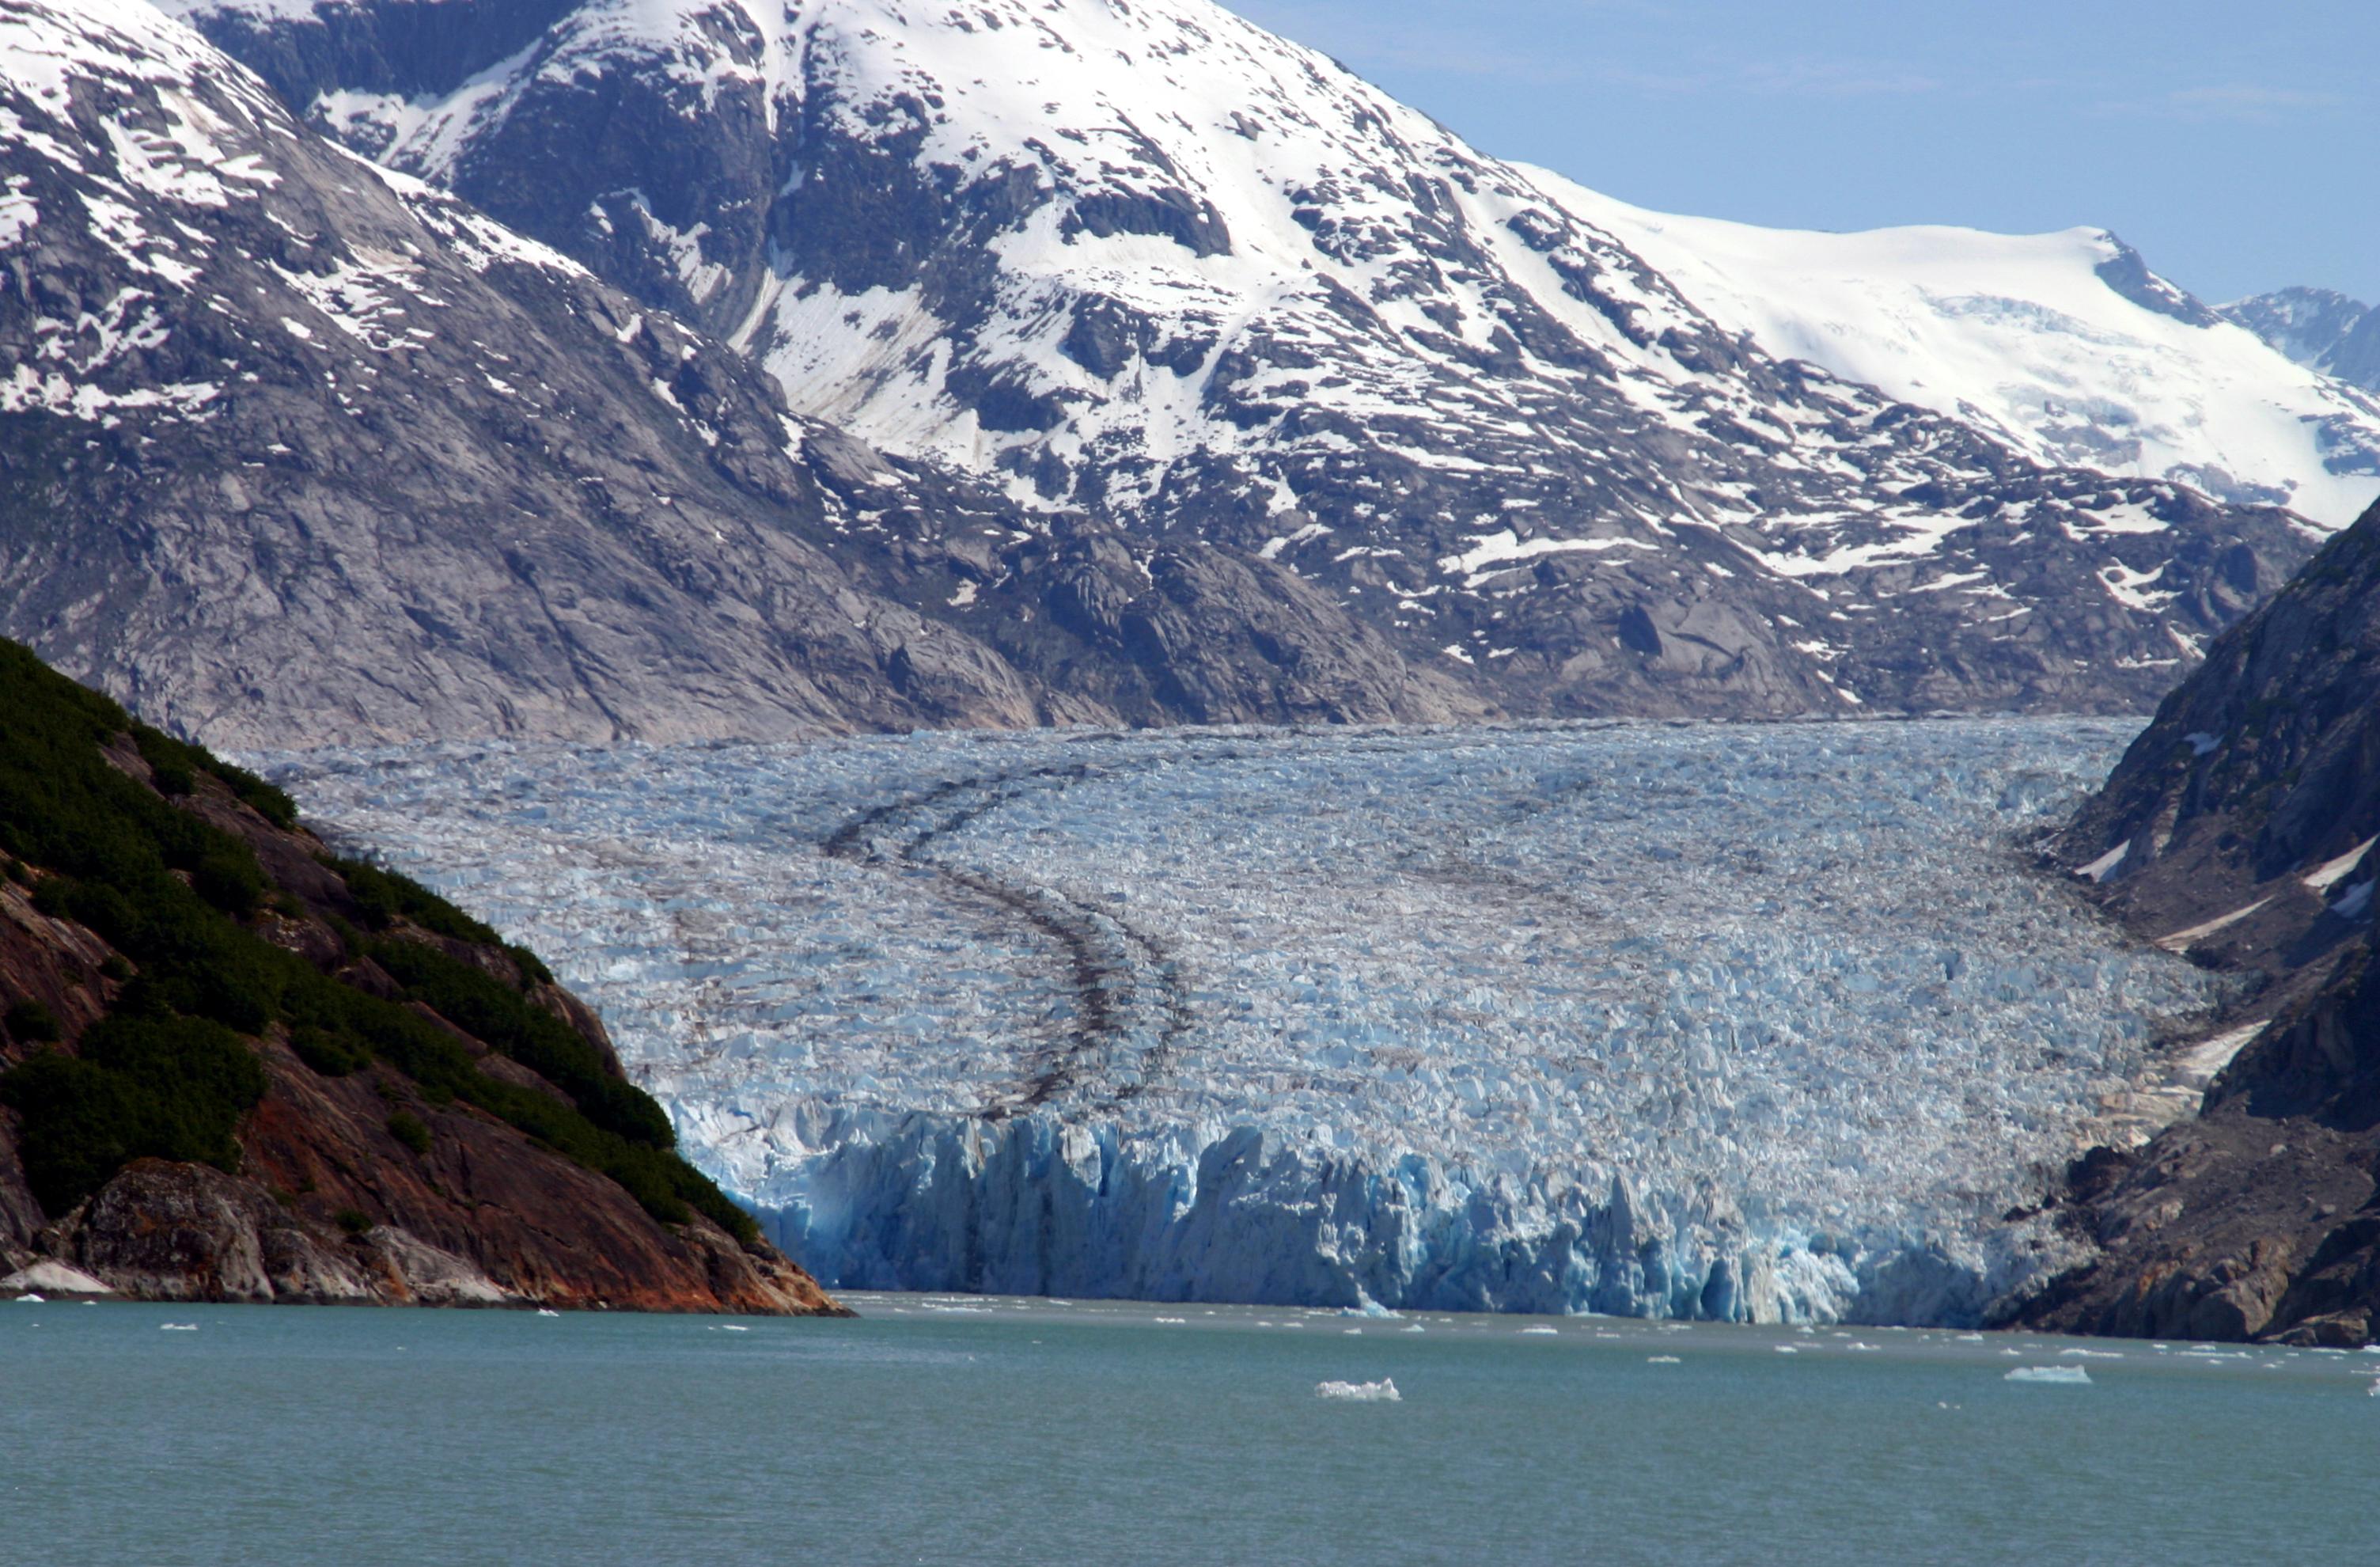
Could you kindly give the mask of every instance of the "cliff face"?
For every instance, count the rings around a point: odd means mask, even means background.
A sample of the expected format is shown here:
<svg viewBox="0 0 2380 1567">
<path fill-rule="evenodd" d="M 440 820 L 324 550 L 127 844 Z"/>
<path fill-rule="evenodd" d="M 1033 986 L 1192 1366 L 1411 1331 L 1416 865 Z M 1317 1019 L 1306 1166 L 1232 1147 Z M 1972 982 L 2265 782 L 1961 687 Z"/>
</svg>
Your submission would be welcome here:
<svg viewBox="0 0 2380 1567">
<path fill-rule="evenodd" d="M 625 1077 L 597 1017 L 547 978 L 538 962 L 408 882 L 329 856 L 269 787 L 148 730 L 0 642 L 0 1275 L 51 1291 L 96 1284 L 137 1298 L 513 1305 L 802 1314 L 842 1309 L 674 1153 L 666 1119 Z"/>
<path fill-rule="evenodd" d="M 2064 1281 L 2027 1313 L 2041 1327 L 2136 1334 L 2356 1343 L 2380 1333 L 2380 972 L 2372 953 L 2380 834 L 2380 507 L 2330 544 L 2278 597 L 2212 648 L 2204 666 L 2175 692 L 2059 845 L 2065 864 L 2101 884 L 2107 906 L 2139 931 L 2210 966 L 2240 972 L 2247 996 L 2209 1051 L 2209 1066 L 2238 1047 L 2213 1079 L 2199 1118 L 2174 1126 L 2133 1156 L 2101 1152 L 2076 1170 L 2071 1217 L 2107 1248 L 2099 1263 Z"/>
</svg>

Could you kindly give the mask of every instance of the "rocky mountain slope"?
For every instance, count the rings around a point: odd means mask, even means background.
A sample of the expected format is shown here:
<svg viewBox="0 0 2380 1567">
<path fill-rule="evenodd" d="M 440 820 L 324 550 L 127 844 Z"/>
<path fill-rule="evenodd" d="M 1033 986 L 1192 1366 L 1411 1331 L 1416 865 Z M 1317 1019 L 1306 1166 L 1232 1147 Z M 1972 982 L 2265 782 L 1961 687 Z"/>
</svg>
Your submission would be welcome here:
<svg viewBox="0 0 2380 1567">
<path fill-rule="evenodd" d="M 1200 0 L 998 0 L 938 11 L 878 0 L 174 0 L 309 118 L 379 161 L 446 188 L 731 345 L 771 373 L 797 413 L 832 419 L 882 447 L 983 474 L 1030 512 L 1079 507 L 1116 520 L 1139 553 L 1196 540 L 1282 564 L 1418 666 L 1434 667 L 1511 711 L 1763 713 L 1907 707 L 2128 709 L 2151 703 L 2216 633 L 2304 559 L 2314 535 L 2276 509 L 2220 504 L 2176 480 L 2071 468 L 2072 443 L 1901 400 L 1761 345 L 1530 172 L 1492 160 L 1332 64 Z M 2134 261 L 2119 281 L 2135 300 L 2181 298 Z"/>
<path fill-rule="evenodd" d="M 410 882 L 325 853 L 274 789 L 128 718 L 116 705 L 55 675 L 16 643 L 0 643 L 0 1272 L 21 1285 L 171 1298 L 542 1305 L 790 1313 L 839 1311 L 812 1280 L 759 1239 L 751 1221 L 674 1154 L 667 1118 L 625 1079 L 600 1022 L 523 953 Z"/>
<path fill-rule="evenodd" d="M 2221 312 L 2297 362 L 2368 391 L 2380 391 L 2380 311 L 2333 290 L 2309 287 L 2291 287 L 2224 305 Z"/>
<path fill-rule="evenodd" d="M 2380 968 L 2374 965 L 2374 885 L 2380 883 L 2380 510 L 2374 508 L 2273 601 L 2211 649 L 2207 663 L 2173 694 L 2060 844 L 2062 861 L 2100 884 L 2111 910 L 2164 946 L 2242 977 L 2247 992 L 2224 1032 L 2200 1049 L 2212 1080 L 2200 1118 L 2175 1126 L 2133 1155 L 2098 1155 L 2077 1170 L 2072 1217 L 2106 1246 L 2105 1258 L 2048 1294 L 2031 1313 L 2040 1325 L 2149 1336 L 2276 1337 L 2336 1344 L 2380 1337 Z"/>
<path fill-rule="evenodd" d="M 1409 671 L 1388 644 L 1282 568 L 1201 545 L 1148 550 L 1081 516 L 1026 516 L 996 493 L 786 415 L 773 387 L 734 355 L 429 187 L 380 170 L 298 126 L 254 77 L 140 0 L 0 0 L 0 626 L 164 724 L 224 744 L 514 734 L 599 739 L 808 734 L 944 724 L 1457 717 L 1484 708 L 1443 674 Z"/>
</svg>

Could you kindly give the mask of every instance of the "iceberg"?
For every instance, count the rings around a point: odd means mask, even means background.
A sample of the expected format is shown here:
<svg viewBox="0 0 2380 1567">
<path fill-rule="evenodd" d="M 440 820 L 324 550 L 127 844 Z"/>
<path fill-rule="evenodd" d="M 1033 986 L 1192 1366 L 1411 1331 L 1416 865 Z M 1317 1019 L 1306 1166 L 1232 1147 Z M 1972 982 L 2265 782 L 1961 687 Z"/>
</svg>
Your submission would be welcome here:
<svg viewBox="0 0 2380 1567">
<path fill-rule="evenodd" d="M 1401 1402 L 1402 1396 L 1391 1379 L 1383 1379 L 1378 1381 L 1358 1383 L 1341 1380 L 1326 1380 L 1317 1384 L 1316 1395 L 1323 1399 L 1354 1402 Z"/>
<path fill-rule="evenodd" d="M 686 1151 L 830 1286 L 1411 1311 L 1474 1310 L 1767 1322 L 1977 1323 L 1996 1299 L 2081 1257 L 2047 1220 L 2014 1221 L 2159 1070 L 2172 1023 L 2208 1009 L 2224 981 L 2089 919 L 2022 851 L 2111 765 L 2135 727 L 2119 720 L 1963 720 L 1845 724 L 1554 723 L 1466 728 L 926 734 L 803 744 L 590 747 L 455 744 L 256 757 L 341 844 L 413 873 L 539 952 L 604 1014 L 632 1075 L 670 1110 Z"/>
<path fill-rule="evenodd" d="M 2062 1385 L 2091 1385 L 2092 1379 L 2087 1370 L 2080 1366 L 2028 1366 L 2012 1368 L 2005 1374 L 2003 1379 L 2011 1382 Z"/>
</svg>

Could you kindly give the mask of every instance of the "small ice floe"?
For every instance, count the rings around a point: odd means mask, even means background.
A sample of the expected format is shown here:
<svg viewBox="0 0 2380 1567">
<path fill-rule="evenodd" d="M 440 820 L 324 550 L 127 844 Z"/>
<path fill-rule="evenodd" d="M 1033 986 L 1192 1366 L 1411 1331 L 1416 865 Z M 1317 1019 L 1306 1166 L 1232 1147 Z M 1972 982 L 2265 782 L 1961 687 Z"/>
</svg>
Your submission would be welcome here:
<svg viewBox="0 0 2380 1567">
<path fill-rule="evenodd" d="M 1848 1350 L 1857 1352 L 1875 1352 L 1880 1347 L 1871 1343 L 1854 1341 L 1844 1347 Z"/>
<path fill-rule="evenodd" d="M 1518 1331 L 1524 1336 L 1553 1336 L 1558 1334 L 1559 1330 L 1553 1327 L 1545 1325 L 1536 1325 L 1524 1328 Z"/>
<path fill-rule="evenodd" d="M 2121 1352 L 2099 1351 L 2078 1347 L 2066 1349 L 2058 1352 L 2061 1357 L 2073 1358 L 2092 1358 L 2113 1359 L 2124 1358 Z"/>
<path fill-rule="evenodd" d="M 193 1331 L 198 1330 L 198 1323 L 166 1323 L 161 1325 L 161 1330 L 175 1331 Z"/>
<path fill-rule="evenodd" d="M 1361 1336 L 1364 1330 L 1358 1327 L 1350 1327 L 1342 1330 L 1342 1333 L 1349 1336 Z"/>
<path fill-rule="evenodd" d="M 2004 1381 L 2064 1385 L 2090 1385 L 2092 1380 L 2086 1369 L 2078 1366 L 2030 1366 L 2012 1368 L 2004 1375 Z"/>
<path fill-rule="evenodd" d="M 1152 1319 L 1157 1325 L 1186 1325 L 1186 1318 L 1180 1317 L 1158 1317 Z"/>
<path fill-rule="evenodd" d="M 542 1318 L 559 1318 L 561 1314 L 557 1311 L 550 1308 L 540 1307 L 536 1312 L 536 1316 Z"/>
<path fill-rule="evenodd" d="M 1976 1332 L 1963 1333 L 1957 1336 L 1957 1342 L 1985 1342 L 1984 1335 Z"/>
<path fill-rule="evenodd" d="M 1680 1357 L 1672 1355 L 1659 1354 L 1646 1357 L 1646 1363 L 1656 1365 L 1671 1365 L 1682 1364 Z"/>
<path fill-rule="evenodd" d="M 1323 1399 L 1355 1402 L 1401 1402 L 1401 1395 L 1392 1379 L 1385 1378 L 1376 1382 L 1352 1382 L 1342 1380 L 1326 1380 L 1317 1384 L 1316 1395 Z"/>
<path fill-rule="evenodd" d="M 1795 1346 L 1779 1344 L 1773 1347 L 1775 1353 L 1786 1354 L 1798 1354 L 1799 1349 Z"/>
<path fill-rule="evenodd" d="M 2380 1355 L 2380 1343 L 2375 1343 L 2363 1346 L 2360 1353 L 2371 1354 Z"/>
<path fill-rule="evenodd" d="M 22 1304 L 45 1304 L 45 1297 L 35 1292 L 28 1292 L 17 1297 L 18 1301 Z"/>
<path fill-rule="evenodd" d="M 1421 1333 L 1426 1330 L 1422 1324 L 1413 1323 L 1400 1330 L 1405 1333 Z"/>
<path fill-rule="evenodd" d="M 723 1331 L 739 1333 L 750 1331 L 749 1328 L 742 1325 L 726 1324 L 721 1326 Z"/>
</svg>

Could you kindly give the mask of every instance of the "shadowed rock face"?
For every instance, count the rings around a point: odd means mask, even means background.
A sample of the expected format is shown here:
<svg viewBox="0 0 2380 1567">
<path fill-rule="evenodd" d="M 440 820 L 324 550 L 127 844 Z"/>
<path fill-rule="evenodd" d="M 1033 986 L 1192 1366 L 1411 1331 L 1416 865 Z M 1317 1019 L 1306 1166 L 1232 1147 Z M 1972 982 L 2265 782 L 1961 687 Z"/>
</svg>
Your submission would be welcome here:
<svg viewBox="0 0 2380 1567">
<path fill-rule="evenodd" d="M 2380 834 L 2380 508 L 2326 547 L 2288 589 L 2211 649 L 2207 663 L 2173 695 L 2058 845 L 2060 863 L 2095 873 L 2109 908 L 2140 931 L 2211 966 L 2240 972 L 2252 992 L 2223 1026 L 2250 1035 L 2209 1089 L 2201 1117 L 2173 1127 L 2134 1156 L 2096 1155 L 2075 1171 L 2073 1217 L 2107 1248 L 2099 1263 L 2067 1280 L 2027 1314 L 2042 1326 L 2155 1336 L 2269 1337 L 2333 1343 L 2368 1342 L 2380 1329 L 2380 977 L 2372 950 Z"/>
<path fill-rule="evenodd" d="M 1170 643 L 1160 679 L 1117 622 L 1073 622 L 1050 613 L 1075 553 L 1097 555 L 1109 597 L 1161 613 L 1172 551 L 1124 553 L 1103 525 L 1079 515 L 1026 517 L 996 492 L 786 416 L 778 388 L 735 356 L 427 186 L 381 172 L 297 125 L 257 80 L 186 29 L 129 0 L 6 0 L 0 31 L 0 626 L 165 725 L 224 745 L 512 735 L 597 740 L 811 735 L 922 726 L 1173 722 L 1192 715 L 1168 694 L 1201 692 L 1200 717 L 1444 719 L 1485 711 L 1445 676 L 1414 674 L 1386 643 L 1269 564 L 1248 561 L 1201 600 L 1214 638 Z M 1262 623 L 1274 650 L 1249 678 L 1247 626 Z M 423 6 L 418 19 L 432 34 L 450 7 Z"/>
</svg>

